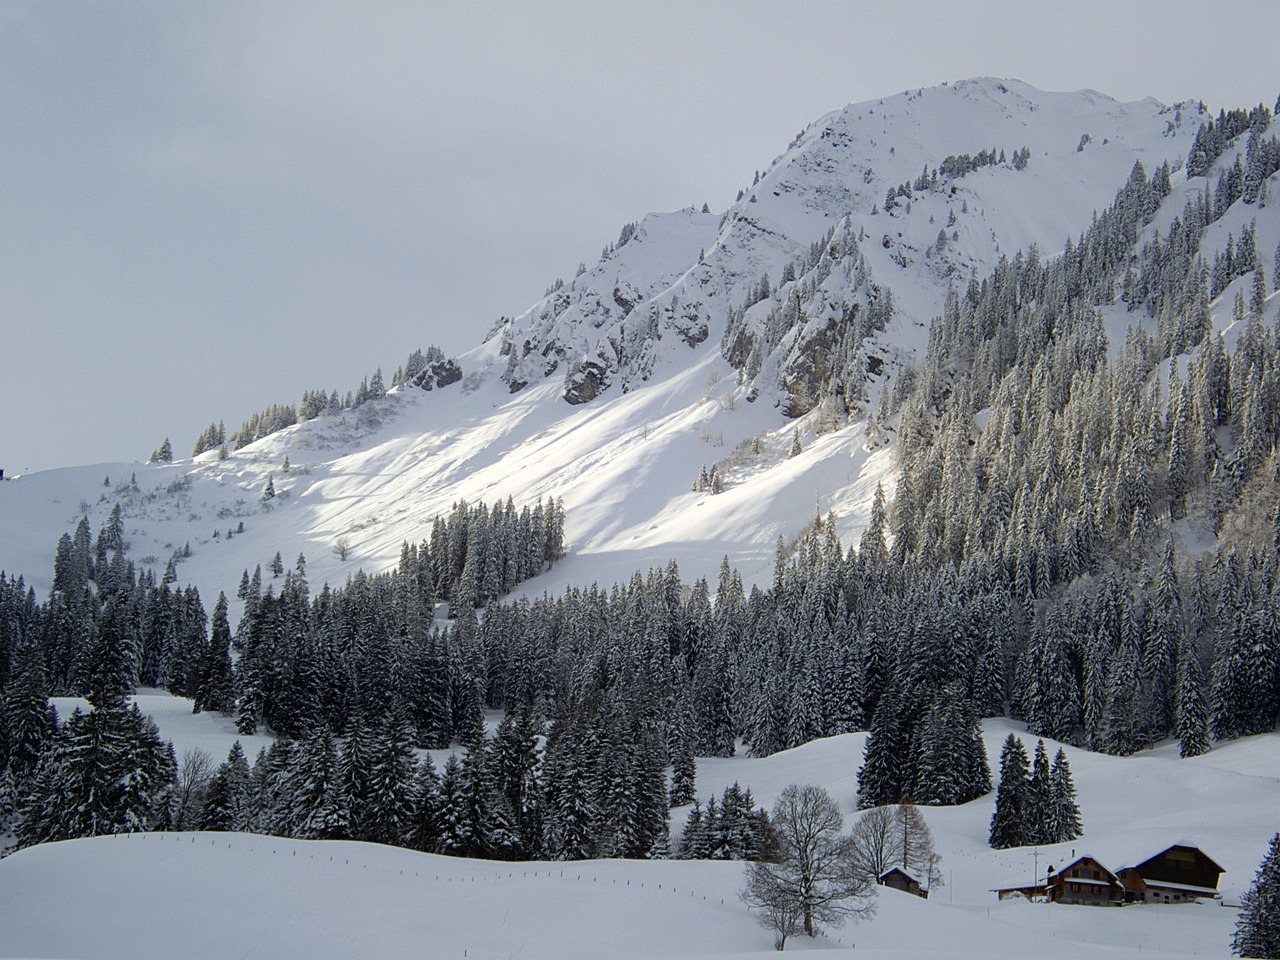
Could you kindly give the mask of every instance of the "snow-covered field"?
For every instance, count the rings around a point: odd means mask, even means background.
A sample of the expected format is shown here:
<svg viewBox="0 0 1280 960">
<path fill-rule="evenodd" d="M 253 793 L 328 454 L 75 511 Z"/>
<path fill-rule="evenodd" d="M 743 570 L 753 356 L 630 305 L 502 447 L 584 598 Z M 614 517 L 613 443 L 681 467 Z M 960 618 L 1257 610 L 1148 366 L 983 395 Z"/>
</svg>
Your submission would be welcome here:
<svg viewBox="0 0 1280 960">
<path fill-rule="evenodd" d="M 743 866 L 734 863 L 610 861 L 510 864 L 436 857 L 370 844 L 292 841 L 249 835 L 153 834 L 77 841 L 32 848 L 0 861 L 0 956 L 131 958 L 210 957 L 333 958 L 414 956 L 484 958 L 716 957 L 773 955 L 772 938 L 737 900 Z M 927 901 L 882 888 L 876 917 L 818 940 L 792 939 L 787 950 L 851 951 L 850 957 L 1072 958 L 1086 952 L 1115 957 L 1227 957 L 1238 904 L 1275 829 L 1280 793 L 1280 733 L 1220 745 L 1205 757 L 1180 761 L 1172 744 L 1124 760 L 1068 748 L 1086 831 L 1078 841 L 1050 847 L 993 851 L 985 844 L 994 795 L 960 807 L 924 809 L 936 839 L 945 881 Z M 1112 867 L 1136 853 L 1153 853 L 1180 839 L 1195 843 L 1227 869 L 1221 885 L 1225 904 L 1137 905 L 1119 909 L 997 901 L 992 886 L 1030 878 L 1034 870 L 1086 851 Z M 851 733 L 768 757 L 700 761 L 697 790 L 703 799 L 737 780 L 767 806 L 791 782 L 820 783 L 832 791 L 851 820 L 864 735 Z M 140 700 L 180 751 L 194 745 L 222 755 L 236 736 L 225 719 L 187 713 L 186 702 L 150 694 Z M 987 720 L 984 739 L 994 764 L 1004 737 L 1019 728 L 1008 720 Z"/>
</svg>

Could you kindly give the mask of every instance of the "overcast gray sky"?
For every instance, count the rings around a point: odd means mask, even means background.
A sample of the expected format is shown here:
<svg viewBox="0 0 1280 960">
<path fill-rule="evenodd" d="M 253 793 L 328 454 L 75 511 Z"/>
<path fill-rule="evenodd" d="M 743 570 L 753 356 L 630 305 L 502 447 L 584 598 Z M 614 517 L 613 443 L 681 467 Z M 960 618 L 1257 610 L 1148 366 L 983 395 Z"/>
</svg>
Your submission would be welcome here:
<svg viewBox="0 0 1280 960">
<path fill-rule="evenodd" d="M 1213 108 L 1275 103 L 1280 84 L 1274 65 L 1280 4 L 1269 2 L 961 2 L 902 4 L 791 2 L 497 3 L 67 2 L 3 0 L 0 20 L 0 379 L 7 410 L 0 431 L 0 466 L 13 473 L 111 459 L 143 459 L 168 434 L 182 456 L 211 419 L 235 429 L 251 411 L 316 388 L 348 390 L 380 364 L 387 376 L 416 347 L 436 343 L 453 353 L 474 346 L 497 316 L 518 312 L 644 213 L 707 202 L 720 211 L 808 122 L 847 103 L 976 75 L 1014 76 L 1049 91 L 1093 88 L 1121 99 L 1203 99 Z"/>
</svg>

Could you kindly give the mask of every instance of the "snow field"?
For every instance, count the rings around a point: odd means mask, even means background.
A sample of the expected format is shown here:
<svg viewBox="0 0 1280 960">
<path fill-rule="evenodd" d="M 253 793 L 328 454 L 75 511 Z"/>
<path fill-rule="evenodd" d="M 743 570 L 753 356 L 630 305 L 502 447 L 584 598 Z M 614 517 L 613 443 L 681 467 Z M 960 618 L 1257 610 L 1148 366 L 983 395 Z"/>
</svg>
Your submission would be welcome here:
<svg viewBox="0 0 1280 960">
<path fill-rule="evenodd" d="M 598 861 L 512 864 L 438 857 L 369 844 L 291 840 L 239 834 L 150 834 L 51 844 L 20 852 L 0 862 L 0 956 L 191 957 L 517 957 L 562 960 L 603 957 L 774 957 L 771 933 L 758 926 L 737 899 L 743 868 L 739 863 L 678 861 Z M 881 888 L 875 918 L 815 940 L 793 938 L 787 950 L 817 950 L 853 958 L 1070 958 L 1086 950 L 1112 957 L 1226 957 L 1239 903 L 1275 830 L 1280 790 L 1280 733 L 1221 744 L 1204 757 L 1181 761 L 1172 742 L 1130 758 L 1107 757 L 1067 747 L 1086 831 L 1077 842 L 993 852 L 985 843 L 995 794 L 958 807 L 922 808 L 941 854 L 944 880 L 927 901 Z M 1085 851 L 1113 868 L 1182 839 L 1196 843 L 1227 869 L 1221 885 L 1225 904 L 1137 905 L 1119 909 L 999 902 L 990 888 L 1023 879 Z M 865 734 L 847 734 L 763 758 L 700 759 L 696 789 L 702 801 L 735 781 L 751 789 L 758 805 L 770 806 L 788 783 L 820 783 L 836 796 L 850 826 Z M 237 735 L 225 717 L 189 714 L 188 701 L 146 693 L 138 697 L 179 751 L 199 745 L 221 760 Z M 1008 732 L 1026 736 L 1012 720 L 985 720 L 984 741 L 993 763 Z M 673 812 L 672 833 L 678 835 L 686 810 Z"/>
</svg>

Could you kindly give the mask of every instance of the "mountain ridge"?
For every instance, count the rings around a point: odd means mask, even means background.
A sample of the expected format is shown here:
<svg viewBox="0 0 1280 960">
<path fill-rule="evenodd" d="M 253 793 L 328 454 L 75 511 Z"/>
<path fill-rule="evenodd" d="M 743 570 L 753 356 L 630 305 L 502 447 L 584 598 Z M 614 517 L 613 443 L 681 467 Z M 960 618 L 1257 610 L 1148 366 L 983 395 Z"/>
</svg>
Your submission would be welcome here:
<svg viewBox="0 0 1280 960">
<path fill-rule="evenodd" d="M 110 510 L 125 472 L 142 474 L 139 504 L 125 507 L 135 557 L 159 562 L 191 544 L 178 574 L 215 593 L 278 551 L 307 554 L 316 578 L 341 581 L 358 567 L 389 568 L 402 542 L 422 539 L 425 525 L 459 499 L 566 497 L 570 554 L 554 573 L 529 583 L 532 592 L 595 578 L 623 580 L 634 570 L 676 558 L 689 575 L 711 577 L 727 553 L 753 583 L 768 579 L 778 537 L 790 542 L 815 514 L 838 513 L 840 536 L 854 540 L 865 526 L 877 483 L 892 492 L 894 469 L 886 434 L 867 420 L 897 374 L 922 358 L 930 320 L 941 312 L 947 294 L 1024 246 L 1041 245 L 1048 257 L 1111 200 L 1135 161 L 1180 165 L 1201 118 L 1199 105 L 1123 104 L 1090 92 L 1046 95 L 1016 81 L 977 79 L 847 106 L 811 123 L 738 202 L 721 216 L 689 210 L 648 216 L 595 266 L 496 329 L 462 360 L 462 382 L 429 395 L 403 388 L 360 410 L 301 424 L 218 459 L 214 452 L 169 466 L 103 465 L 27 477 L 10 488 L 0 565 L 44 588 L 58 528 Z M 856 312 L 868 319 L 888 295 L 893 305 L 844 346 L 840 409 L 817 409 L 809 349 Z M 906 197 L 893 213 L 878 209 L 886 192 L 968 150 L 1020 150 L 1032 149 L 1024 170 L 997 161 Z M 758 371 L 725 360 L 731 318 L 766 351 Z M 719 463 L 732 480 L 725 495 L 690 492 L 700 469 Z M 766 330 L 805 294 L 804 315 L 770 342 Z M 869 132 L 875 123 L 916 144 L 911 150 Z M 269 476 L 285 495 L 270 505 L 259 501 Z M 953 212 L 952 239 L 938 252 L 937 235 Z M 832 193 L 844 199 L 807 209 L 805 198 Z M 219 536 L 229 520 L 247 527 L 234 541 Z M 744 305 L 767 275 L 769 296 Z M 806 449 L 794 460 L 785 455 L 799 433 Z M 345 560 L 331 553 L 339 537 L 352 545 Z M 1117 133 L 1137 116 L 1141 130 L 1124 138 Z M 949 133 L 923 120 L 949 115 Z M 800 183 L 804 157 L 818 172 Z"/>
</svg>

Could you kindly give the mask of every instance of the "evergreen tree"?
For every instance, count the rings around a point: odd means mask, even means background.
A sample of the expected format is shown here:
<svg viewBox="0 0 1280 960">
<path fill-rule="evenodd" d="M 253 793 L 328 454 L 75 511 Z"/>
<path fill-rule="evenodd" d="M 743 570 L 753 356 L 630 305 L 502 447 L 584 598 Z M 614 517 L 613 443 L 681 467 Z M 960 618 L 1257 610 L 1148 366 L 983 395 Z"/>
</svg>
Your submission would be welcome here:
<svg viewBox="0 0 1280 960">
<path fill-rule="evenodd" d="M 429 754 L 423 758 L 418 768 L 414 805 L 414 817 L 409 836 L 410 847 L 423 852 L 437 852 L 439 848 L 443 813 L 442 804 L 441 781 Z"/>
<path fill-rule="evenodd" d="M 1028 842 L 1029 830 L 1028 785 L 1029 762 L 1021 740 L 1010 733 L 1002 748 L 999 782 L 990 830 L 989 843 L 993 848 L 1002 849 L 1023 845 Z"/>
<path fill-rule="evenodd" d="M 232 831 L 245 829 L 251 817 L 251 769 L 241 744 L 237 739 L 230 750 L 227 760 L 221 764 L 210 785 L 201 819 L 200 829 L 212 831 Z"/>
<path fill-rule="evenodd" d="M 907 787 L 903 760 L 909 757 L 910 747 L 899 698 L 895 687 L 891 687 L 881 699 L 865 742 L 863 764 L 858 773 L 858 805 L 861 810 L 895 802 L 903 796 Z"/>
<path fill-rule="evenodd" d="M 694 801 L 695 797 L 696 761 L 692 751 L 689 747 L 686 736 L 677 736 L 672 754 L 672 774 L 669 798 L 670 806 L 675 807 L 684 806 Z"/>
<path fill-rule="evenodd" d="M 24 793 L 28 779 L 33 776 L 56 731 L 56 717 L 48 701 L 45 665 L 40 647 L 35 642 L 18 645 L 12 656 L 10 679 L 0 698 L 0 722 L 5 750 L 0 759 L 6 761 L 11 782 L 20 795 Z"/>
<path fill-rule="evenodd" d="M 1043 740 L 1039 740 L 1035 748 L 1031 772 L 1026 784 L 1024 815 L 1024 821 L 1027 831 L 1026 843 L 1045 844 L 1053 842 L 1050 820 L 1052 809 L 1052 795 L 1051 770 L 1046 748 Z"/>
<path fill-rule="evenodd" d="M 204 710 L 216 710 L 228 716 L 234 709 L 234 681 L 230 650 L 232 639 L 227 613 L 228 603 L 225 593 L 220 593 L 214 611 L 209 639 L 201 657 L 196 671 L 197 683 L 193 698 L 193 712 Z"/>
<path fill-rule="evenodd" d="M 1204 697 L 1203 673 L 1198 658 L 1190 644 L 1186 644 L 1179 657 L 1178 672 L 1177 731 L 1180 744 L 1180 755 L 1185 758 L 1201 755 L 1211 749 L 1207 732 L 1207 712 Z"/>
<path fill-rule="evenodd" d="M 1048 842 L 1054 843 L 1077 839 L 1083 831 L 1075 789 L 1065 751 L 1061 747 L 1055 755 L 1049 777 L 1050 799 L 1046 819 Z"/>
<path fill-rule="evenodd" d="M 379 724 L 373 743 L 366 786 L 360 805 L 359 823 L 363 839 L 388 844 L 405 844 L 410 833 L 413 810 L 413 793 L 416 786 L 416 763 L 413 748 L 413 733 L 404 710 L 395 704 Z"/>
<path fill-rule="evenodd" d="M 341 764 L 336 742 L 331 732 L 324 726 L 313 730 L 302 743 L 293 777 L 290 818 L 294 826 L 292 835 L 304 839 L 343 839 L 348 835 L 349 817 L 343 801 L 340 780 Z"/>
<path fill-rule="evenodd" d="M 1252 886 L 1242 899 L 1240 913 L 1232 943 L 1232 952 L 1239 956 L 1257 958 L 1280 958 L 1280 834 L 1276 834 L 1270 843 L 1268 851 L 1261 864 Z"/>
</svg>

